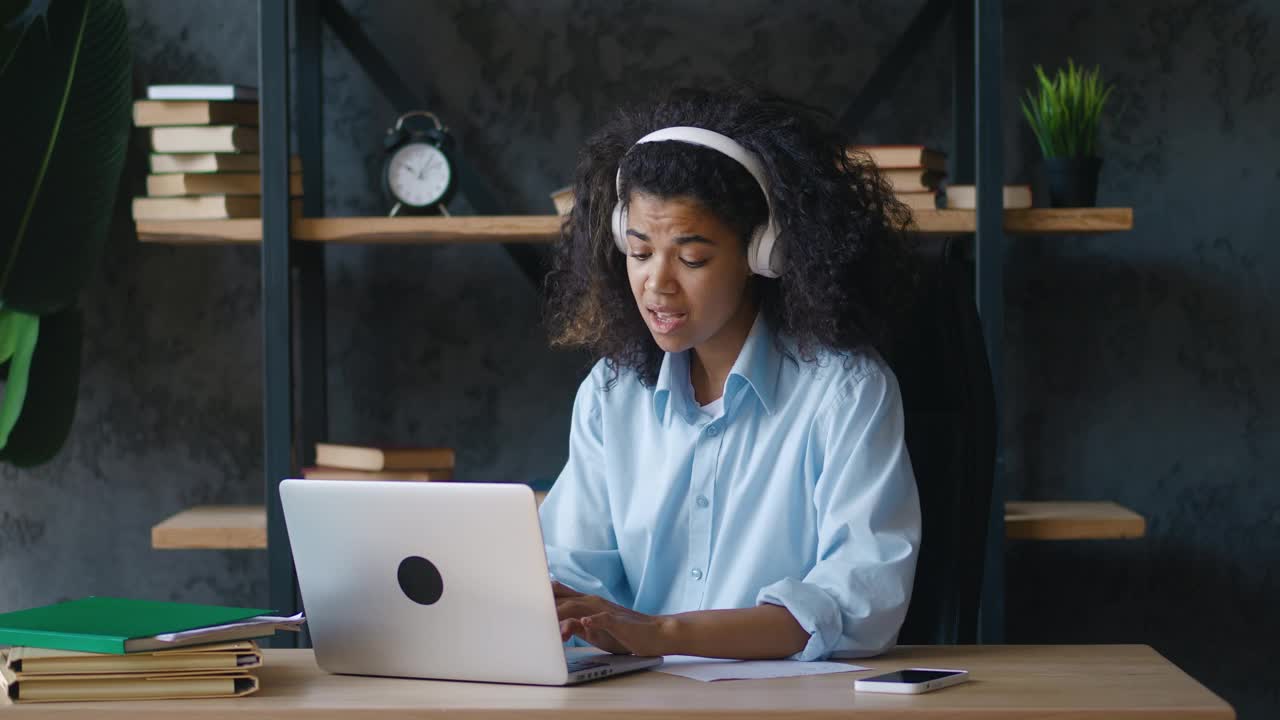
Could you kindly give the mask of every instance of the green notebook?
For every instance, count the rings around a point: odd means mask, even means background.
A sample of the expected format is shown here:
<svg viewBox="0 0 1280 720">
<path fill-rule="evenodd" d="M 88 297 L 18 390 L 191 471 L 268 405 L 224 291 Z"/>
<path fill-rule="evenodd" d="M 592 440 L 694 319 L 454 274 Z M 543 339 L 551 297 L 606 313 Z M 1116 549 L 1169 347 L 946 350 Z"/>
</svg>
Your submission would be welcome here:
<svg viewBox="0 0 1280 720">
<path fill-rule="evenodd" d="M 121 654 L 268 635 L 275 631 L 276 626 L 270 623 L 217 631 L 174 642 L 156 640 L 157 635 L 226 625 L 272 614 L 270 610 L 98 597 L 90 597 L 0 615 L 0 644 L 89 652 Z"/>
</svg>

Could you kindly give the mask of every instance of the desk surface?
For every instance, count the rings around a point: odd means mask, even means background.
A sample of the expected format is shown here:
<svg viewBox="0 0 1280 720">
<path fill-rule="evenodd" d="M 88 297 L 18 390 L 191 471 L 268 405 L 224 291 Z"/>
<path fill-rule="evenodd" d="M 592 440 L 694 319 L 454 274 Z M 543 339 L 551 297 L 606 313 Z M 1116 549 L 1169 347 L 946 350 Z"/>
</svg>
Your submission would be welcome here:
<svg viewBox="0 0 1280 720">
<path fill-rule="evenodd" d="M 310 650 L 269 650 L 260 674 L 262 690 L 241 699 L 13 705 L 0 700 L 0 718 L 77 717 L 104 719 L 179 717 L 183 720 L 244 719 L 293 717 L 332 720 L 439 716 L 475 718 L 579 717 L 658 718 L 695 717 L 702 720 L 786 715 L 807 718 L 885 717 L 904 718 L 1052 718 L 1056 720 L 1095 718 L 1234 718 L 1231 707 L 1149 647 L 1136 645 L 1100 646 L 947 646 L 904 648 L 859 663 L 882 671 L 910 666 L 957 667 L 970 670 L 972 680 L 964 685 L 913 697 L 853 692 L 852 681 L 870 672 L 752 681 L 702 682 L 648 671 L 573 687 L 541 687 L 326 675 L 317 668 Z"/>
</svg>

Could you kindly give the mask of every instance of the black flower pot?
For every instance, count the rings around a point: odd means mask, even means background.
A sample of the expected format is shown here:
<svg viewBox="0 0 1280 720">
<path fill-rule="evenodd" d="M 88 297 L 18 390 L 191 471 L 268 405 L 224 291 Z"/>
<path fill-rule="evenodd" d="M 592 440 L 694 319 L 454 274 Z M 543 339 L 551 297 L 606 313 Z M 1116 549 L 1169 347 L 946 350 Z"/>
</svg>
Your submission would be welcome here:
<svg viewBox="0 0 1280 720">
<path fill-rule="evenodd" d="M 1046 158 L 1043 164 L 1050 207 L 1092 207 L 1096 205 L 1097 188 L 1102 160 L 1097 157 L 1082 157 L 1078 158 Z"/>
</svg>

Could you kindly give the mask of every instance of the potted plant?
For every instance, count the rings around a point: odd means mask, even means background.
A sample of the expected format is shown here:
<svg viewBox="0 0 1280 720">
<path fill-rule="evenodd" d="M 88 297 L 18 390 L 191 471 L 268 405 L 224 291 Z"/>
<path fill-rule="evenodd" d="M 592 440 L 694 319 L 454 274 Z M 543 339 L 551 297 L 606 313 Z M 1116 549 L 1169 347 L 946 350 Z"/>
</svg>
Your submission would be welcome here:
<svg viewBox="0 0 1280 720">
<path fill-rule="evenodd" d="M 1034 67 L 1038 80 L 1038 93 L 1028 90 L 1021 104 L 1023 113 L 1034 133 L 1042 152 L 1050 205 L 1054 207 L 1090 207 L 1095 205 L 1099 173 L 1102 161 L 1098 154 L 1098 127 L 1103 108 L 1114 87 L 1100 82 L 1098 67 L 1088 72 L 1068 58 L 1068 66 L 1049 78 L 1039 64 Z"/>
<path fill-rule="evenodd" d="M 120 0 L 19 0 L 0 7 L 0 98 L 6 98 L 5 112 L 0 113 L 0 136 L 5 138 L 3 169 L 7 188 L 0 196 L 0 401 L 0 460 L 24 467 L 47 462 L 60 450 L 70 430 L 78 395 L 83 322 L 77 299 L 99 259 L 108 232 L 129 138 L 132 64 L 126 12 Z"/>
</svg>

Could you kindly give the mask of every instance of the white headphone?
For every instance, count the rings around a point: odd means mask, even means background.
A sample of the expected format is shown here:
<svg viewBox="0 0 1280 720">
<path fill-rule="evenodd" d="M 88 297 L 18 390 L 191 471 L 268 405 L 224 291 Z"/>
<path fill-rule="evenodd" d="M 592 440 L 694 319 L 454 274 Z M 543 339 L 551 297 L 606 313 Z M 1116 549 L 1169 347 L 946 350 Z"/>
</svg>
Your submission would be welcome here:
<svg viewBox="0 0 1280 720">
<path fill-rule="evenodd" d="M 773 220 L 769 189 L 762 164 L 756 155 L 729 137 L 703 128 L 677 126 L 658 130 L 639 139 L 635 145 L 651 142 L 666 141 L 676 141 L 711 148 L 737 161 L 754 177 L 764 194 L 769 212 L 766 222 L 753 230 L 747 248 L 749 265 L 754 274 L 774 278 L 781 274 L 782 264 L 781 253 L 775 253 L 777 230 Z M 622 204 L 622 184 L 621 167 L 618 168 L 616 182 L 619 199 L 612 213 L 612 226 L 615 242 L 619 250 L 625 253 L 630 252 L 626 241 L 627 213 Z"/>
</svg>

